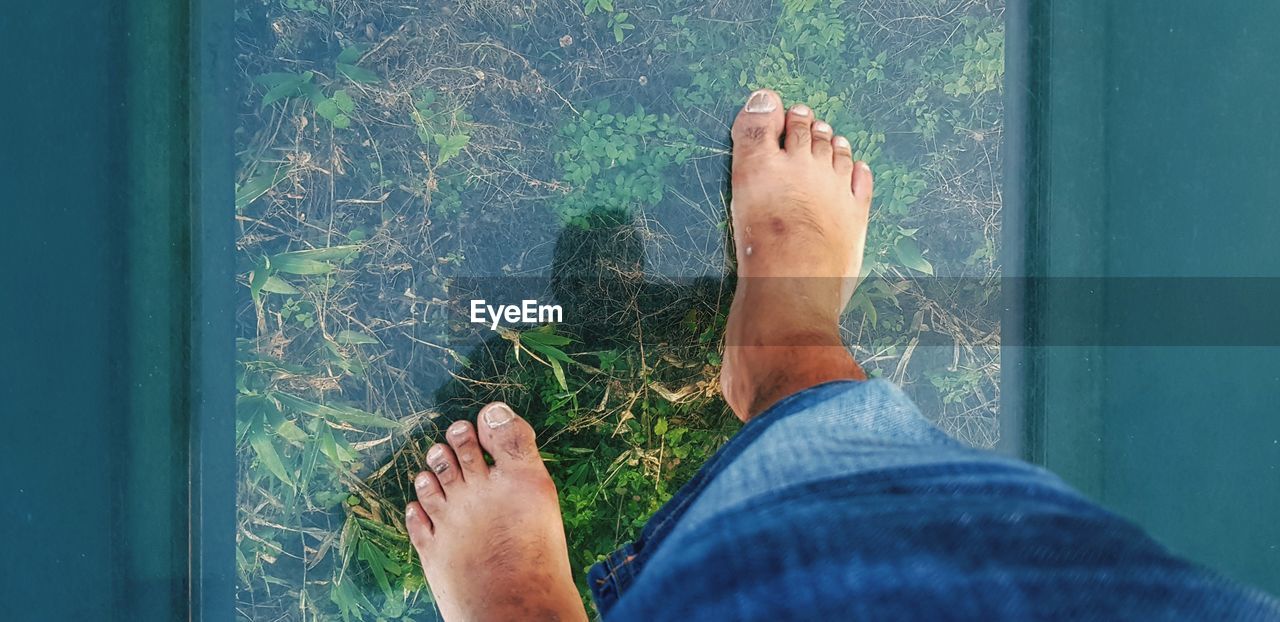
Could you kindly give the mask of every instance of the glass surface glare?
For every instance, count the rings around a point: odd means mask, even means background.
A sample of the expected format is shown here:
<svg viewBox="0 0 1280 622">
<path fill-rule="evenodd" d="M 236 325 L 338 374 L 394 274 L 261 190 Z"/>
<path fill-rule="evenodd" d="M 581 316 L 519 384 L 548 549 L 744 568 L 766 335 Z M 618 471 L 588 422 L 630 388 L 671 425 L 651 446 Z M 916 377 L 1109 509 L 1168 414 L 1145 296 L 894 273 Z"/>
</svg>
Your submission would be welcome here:
<svg viewBox="0 0 1280 622">
<path fill-rule="evenodd" d="M 425 619 L 434 609 L 403 527 L 403 509 L 428 446 L 457 418 L 473 418 L 481 403 L 502 398 L 533 422 L 561 498 L 576 576 L 629 537 L 738 426 L 717 392 L 721 333 L 733 286 L 727 240 L 729 124 L 749 92 L 766 87 L 813 108 L 876 172 L 876 187 L 864 270 L 870 274 L 843 316 L 846 341 L 869 373 L 901 383 L 944 430 L 976 446 L 996 445 L 1000 371 L 998 310 L 1004 25 L 1002 2 L 793 0 L 725 3 L 601 0 L 512 3 L 487 1 L 330 3 L 313 0 L 239 1 L 237 8 L 237 271 L 239 275 L 237 441 L 239 460 L 237 541 L 238 615 L 244 619 Z M 560 306 L 562 322 L 501 322 L 497 330 L 469 321 L 477 301 Z"/>
</svg>

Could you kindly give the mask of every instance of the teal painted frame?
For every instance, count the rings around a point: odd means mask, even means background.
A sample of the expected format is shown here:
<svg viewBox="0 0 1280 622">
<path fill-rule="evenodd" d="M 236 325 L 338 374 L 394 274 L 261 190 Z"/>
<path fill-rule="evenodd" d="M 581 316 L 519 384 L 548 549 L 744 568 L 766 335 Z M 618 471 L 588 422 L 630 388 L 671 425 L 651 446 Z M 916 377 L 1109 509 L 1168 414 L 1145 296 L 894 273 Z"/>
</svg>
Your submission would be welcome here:
<svg viewBox="0 0 1280 622">
<path fill-rule="evenodd" d="M 1280 57 L 1280 4 L 1215 5 L 1200 3 L 1011 0 L 1009 4 L 1010 131 L 1006 171 L 1006 268 L 1024 265 L 1028 279 L 1015 279 L 1005 298 L 1016 308 L 1005 317 L 1006 343 L 1026 343 L 1003 361 L 1004 395 L 1020 383 L 1021 415 L 1005 412 L 1016 454 L 1052 470 L 1088 496 L 1137 523 L 1172 550 L 1243 581 L 1280 594 L 1280 420 L 1273 408 L 1280 400 L 1280 347 L 1253 321 L 1231 321 L 1247 310 L 1276 309 L 1274 279 L 1280 278 L 1280 254 L 1275 251 L 1280 224 L 1273 179 L 1279 167 L 1280 81 L 1273 60 Z M 1166 278 L 1177 304 L 1135 294 L 1134 283 Z M 1236 294 L 1217 299 L 1201 276 L 1225 279 Z M 1166 336 L 1169 342 L 1133 345 L 1133 335 Z M 1025 15 L 1025 34 L 1014 28 L 1018 13 Z"/>
<path fill-rule="evenodd" d="M 232 138 L 235 126 L 232 81 L 234 65 L 234 17 L 232 3 L 213 0 L 193 0 L 189 16 L 191 73 L 187 89 L 191 96 L 189 116 L 191 130 L 190 209 L 192 312 L 187 325 L 194 353 L 188 373 L 192 403 L 190 440 L 191 504 L 191 620 L 226 620 L 234 616 L 236 495 L 235 422 L 235 336 L 234 319 L 237 282 L 234 273 L 235 230 L 233 217 L 235 164 Z"/>
<path fill-rule="evenodd" d="M 10 330 L 4 345 L 6 372 L 0 375 L 0 411 L 4 416 L 0 470 L 6 501 L 0 505 L 0 537 L 11 563 L 0 565 L 0 591 L 22 619 L 233 620 L 235 541 L 233 175 L 231 91 L 234 4 L 215 0 L 111 0 L 106 2 L 20 3 L 0 23 L 0 37 L 25 56 L 4 66 L 10 95 L 0 100 L 6 122 L 0 132 L 0 194 L 7 228 L 0 322 Z"/>
<path fill-rule="evenodd" d="M 116 610 L 136 619 L 232 619 L 234 598 L 235 460 L 234 435 L 234 234 L 231 207 L 234 203 L 231 78 L 233 30 L 233 4 L 208 0 L 131 0 L 125 4 L 125 22 L 131 31 L 125 46 L 125 178 L 127 337 L 124 377 L 129 379 L 124 471 L 120 476 L 125 502 L 117 506 L 116 524 L 127 527 L 126 544 L 117 554 L 126 569 L 117 575 L 126 583 L 115 586 Z"/>
<path fill-rule="evenodd" d="M 1100 379 L 1106 376 L 1100 349 L 1103 312 L 1096 299 L 1068 297 L 1067 288 L 1049 286 L 1058 277 L 1106 277 L 1103 254 L 1083 251 L 1105 247 L 1105 187 L 1095 181 L 1105 178 L 1104 126 L 1093 119 L 1105 105 L 1104 83 L 1094 77 L 1105 72 L 1106 52 L 1105 0 L 1081 0 L 1077 2 L 1041 2 L 1010 0 L 1008 26 L 1014 34 L 1006 49 L 1007 66 L 1014 68 L 1007 106 L 1014 116 L 1008 120 L 1015 149 L 1006 156 L 1006 200 L 1004 244 L 1015 254 L 1005 265 L 1024 272 L 1009 273 L 1011 289 L 1006 295 L 1012 307 L 1022 311 L 1015 317 L 1006 316 L 1003 330 L 1014 330 L 1015 358 L 1001 362 L 1006 384 L 1002 396 L 1011 389 L 1020 403 L 1006 404 L 1021 411 L 1013 415 L 1018 455 L 1031 462 L 1049 467 L 1091 497 L 1102 495 L 1101 398 Z M 1049 334 L 1083 345 L 1044 347 Z M 1062 335 L 1061 326 L 1071 326 L 1077 334 Z M 1072 210 L 1054 209 L 1066 205 L 1080 206 Z"/>
</svg>

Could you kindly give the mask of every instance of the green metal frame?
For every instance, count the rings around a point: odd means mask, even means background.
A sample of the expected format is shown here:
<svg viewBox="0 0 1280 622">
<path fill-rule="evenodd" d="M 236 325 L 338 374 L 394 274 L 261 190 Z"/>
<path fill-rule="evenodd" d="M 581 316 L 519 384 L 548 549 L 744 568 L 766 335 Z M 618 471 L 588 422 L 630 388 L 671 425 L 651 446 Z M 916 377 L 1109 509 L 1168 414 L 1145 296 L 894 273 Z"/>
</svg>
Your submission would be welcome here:
<svg viewBox="0 0 1280 622">
<path fill-rule="evenodd" d="M 1010 38 L 1010 67 L 1026 66 L 1025 86 L 1011 81 L 1012 101 L 1026 100 L 1026 116 L 1010 126 L 1015 149 L 1006 173 L 1012 190 L 1004 218 L 1010 234 L 1026 239 L 1020 251 L 1029 280 L 1019 282 L 1021 308 L 1004 327 L 1029 345 L 1005 362 L 1006 392 L 1021 382 L 1022 417 L 1013 428 L 1019 454 L 1056 472 L 1087 495 L 1143 526 L 1176 552 L 1274 592 L 1280 592 L 1280 417 L 1274 415 L 1280 392 L 1274 331 L 1249 333 L 1251 324 L 1218 326 L 1248 315 L 1270 324 L 1265 311 L 1280 304 L 1269 281 L 1247 277 L 1280 278 L 1280 253 L 1274 252 L 1280 214 L 1275 208 L 1274 171 L 1280 168 L 1280 142 L 1273 138 L 1280 121 L 1280 79 L 1273 66 L 1280 53 L 1280 5 L 1265 2 L 1222 5 L 1136 1 L 1027 2 L 1010 2 L 1011 16 L 1025 11 L 1027 31 Z M 1139 295 L 1151 277 L 1160 277 L 1180 303 Z M 1167 341 L 1143 346 L 1125 342 L 1134 335 L 1159 336 L 1164 328 Z M 1226 284 L 1212 300 L 1211 284 Z"/>
<path fill-rule="evenodd" d="M 232 144 L 235 99 L 232 94 L 234 24 L 230 3 L 207 0 L 194 0 L 189 18 L 191 71 L 188 86 L 190 128 L 190 217 L 188 225 L 193 262 L 191 273 L 191 315 L 186 323 L 195 355 L 190 362 L 191 429 L 189 434 L 191 486 L 190 532 L 191 619 L 229 620 L 234 612 L 236 495 L 235 420 L 234 316 L 237 285 L 234 276 L 235 229 L 233 220 L 235 163 Z"/>
<path fill-rule="evenodd" d="M 122 483 L 125 502 L 116 507 L 127 545 L 118 552 L 127 585 L 117 586 L 116 612 L 129 612 L 138 619 L 168 619 L 172 613 L 185 612 L 193 618 L 230 619 L 233 600 L 235 489 L 233 374 L 234 348 L 233 204 L 232 101 L 230 94 L 232 17 L 230 4 L 199 0 L 188 2 L 131 0 L 124 7 L 130 33 L 125 48 L 125 215 L 128 235 L 125 265 L 127 300 L 125 378 L 129 378 Z"/>
<path fill-rule="evenodd" d="M 0 20 L 1 38 L 32 57 L 6 65 L 10 94 L 2 100 L 5 122 L 0 189 L 12 242 L 5 245 L 4 291 L 16 304 L 0 304 L 4 325 L 12 331 L 4 351 L 16 368 L 1 375 L 7 426 L 0 461 L 7 501 L 0 506 L 7 557 L 22 562 L 2 565 L 0 588 L 26 619 L 221 620 L 233 619 L 235 530 L 233 188 L 231 65 L 233 5 L 212 0 L 119 0 L 101 3 L 42 3 L 14 11 L 22 20 Z"/>
<path fill-rule="evenodd" d="M 1023 240 L 1021 299 L 1014 302 L 1027 309 L 1021 343 L 1028 346 L 1023 387 L 1022 456 L 1029 461 L 1050 467 L 1086 494 L 1097 498 L 1102 492 L 1100 381 L 1106 374 L 1100 350 L 1103 313 L 1095 298 L 1071 297 L 1070 288 L 1053 287 L 1054 279 L 1077 277 L 1106 277 L 1104 255 L 1095 251 L 1105 247 L 1106 188 L 1096 181 L 1105 177 L 1105 125 L 1095 122 L 1105 106 L 1104 81 L 1107 31 L 1099 26 L 1098 16 L 1105 14 L 1106 0 L 1082 0 L 1078 2 L 1033 2 L 1025 9 L 1026 37 L 1023 48 L 1009 47 L 1008 55 L 1020 53 L 1027 68 L 1027 90 L 1013 93 L 1028 109 L 1021 136 L 1023 155 L 1006 174 L 1019 187 L 1025 208 L 1005 211 L 1021 213 L 1025 219 L 1022 228 L 1009 228 L 1008 233 Z M 1066 337 L 1082 345 L 1044 347 L 1049 333 L 1066 324 L 1084 332 Z"/>
</svg>

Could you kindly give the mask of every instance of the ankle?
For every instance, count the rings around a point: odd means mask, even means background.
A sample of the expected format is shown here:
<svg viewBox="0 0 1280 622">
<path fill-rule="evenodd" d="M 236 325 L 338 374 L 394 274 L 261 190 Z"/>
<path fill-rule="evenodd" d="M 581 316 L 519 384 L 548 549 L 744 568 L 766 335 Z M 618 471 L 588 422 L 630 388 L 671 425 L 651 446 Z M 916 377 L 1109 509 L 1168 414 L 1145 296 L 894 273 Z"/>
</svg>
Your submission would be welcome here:
<svg viewBox="0 0 1280 622">
<path fill-rule="evenodd" d="M 726 328 L 726 344 L 722 377 L 722 391 L 733 412 L 744 422 L 763 412 L 783 398 L 813 386 L 836 380 L 865 380 L 866 375 L 843 344 L 836 319 L 818 311 L 778 313 L 767 304 L 736 297 Z"/>
<path fill-rule="evenodd" d="M 726 346 L 722 384 L 722 392 L 737 417 L 745 422 L 758 415 L 786 397 L 817 385 L 838 380 L 866 380 L 866 375 L 843 345 L 831 345 L 830 337 L 824 334 L 792 335 L 791 345 L 765 346 Z"/>
<path fill-rule="evenodd" d="M 839 316 L 844 305 L 841 299 L 841 279 L 824 277 L 794 277 L 772 276 L 744 277 L 739 276 L 729 316 L 730 328 L 736 329 L 738 335 L 729 335 L 731 345 L 785 345 L 791 343 L 788 339 L 794 336 L 803 337 L 805 343 L 812 343 L 814 335 L 824 337 L 817 341 L 832 345 L 839 345 Z"/>
</svg>

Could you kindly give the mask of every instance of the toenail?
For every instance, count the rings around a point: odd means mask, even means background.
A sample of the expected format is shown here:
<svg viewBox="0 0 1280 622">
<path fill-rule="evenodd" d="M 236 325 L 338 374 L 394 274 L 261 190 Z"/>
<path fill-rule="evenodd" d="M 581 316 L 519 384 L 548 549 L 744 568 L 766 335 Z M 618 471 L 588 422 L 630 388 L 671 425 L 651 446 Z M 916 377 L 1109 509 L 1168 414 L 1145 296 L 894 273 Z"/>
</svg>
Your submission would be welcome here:
<svg viewBox="0 0 1280 622">
<path fill-rule="evenodd" d="M 428 461 L 432 461 L 441 459 L 444 455 L 444 451 L 443 447 L 439 445 L 434 445 L 428 452 Z"/>
<path fill-rule="evenodd" d="M 453 425 L 448 431 L 449 434 L 455 437 L 464 437 L 468 431 L 465 423 L 460 422 Z"/>
<path fill-rule="evenodd" d="M 866 162 L 862 161 L 859 161 L 859 167 L 868 172 L 872 172 L 869 166 Z"/>
<path fill-rule="evenodd" d="M 849 142 L 844 136 L 838 136 L 833 139 L 834 146 L 838 148 L 848 149 L 852 148 Z"/>
<path fill-rule="evenodd" d="M 826 134 L 830 133 L 832 129 L 830 125 L 824 122 L 818 121 L 813 127 L 813 131 L 817 133 L 822 133 Z"/>
<path fill-rule="evenodd" d="M 808 117 L 811 111 L 808 107 L 802 104 L 798 104 L 792 107 L 791 112 L 797 116 Z"/>
<path fill-rule="evenodd" d="M 747 101 L 744 110 L 753 113 L 765 113 L 774 111 L 776 108 L 776 103 L 768 91 L 762 90 L 758 90 L 753 93 Z"/>
<path fill-rule="evenodd" d="M 414 484 L 416 489 L 420 490 L 427 489 L 430 483 L 430 476 L 425 472 L 419 474 L 415 479 Z"/>
<path fill-rule="evenodd" d="M 432 466 L 432 470 L 437 474 L 440 474 L 444 472 L 449 469 L 450 465 L 446 462 L 442 461 Z"/>
<path fill-rule="evenodd" d="M 514 419 L 515 414 L 508 406 L 501 402 L 497 402 L 487 407 L 483 413 L 483 417 L 490 428 L 496 428 L 505 425 Z"/>
</svg>

